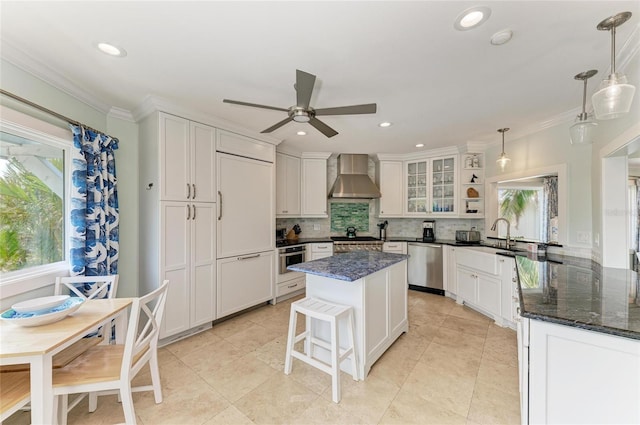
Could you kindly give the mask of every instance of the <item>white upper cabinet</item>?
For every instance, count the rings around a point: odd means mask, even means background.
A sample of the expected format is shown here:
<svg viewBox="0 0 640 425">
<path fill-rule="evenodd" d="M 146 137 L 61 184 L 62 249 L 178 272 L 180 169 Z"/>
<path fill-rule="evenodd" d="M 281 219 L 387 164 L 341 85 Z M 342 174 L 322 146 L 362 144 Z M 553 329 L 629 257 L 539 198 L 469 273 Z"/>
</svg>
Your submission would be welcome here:
<svg viewBox="0 0 640 425">
<path fill-rule="evenodd" d="M 215 202 L 215 132 L 215 128 L 200 124 L 164 113 L 159 113 L 160 163 L 160 200 L 186 201 Z"/>
<path fill-rule="evenodd" d="M 216 183 L 215 156 L 215 128 L 194 122 L 190 122 L 190 134 L 191 178 L 192 190 L 190 196 L 192 201 L 201 202 L 215 202 L 216 196 Z"/>
<path fill-rule="evenodd" d="M 273 163 L 275 160 L 275 150 L 272 144 L 224 130 L 219 129 L 217 137 L 216 150 L 218 151 Z"/>
<path fill-rule="evenodd" d="M 429 194 L 428 187 L 428 168 L 429 162 L 426 160 L 410 161 L 405 161 L 406 194 L 404 206 L 404 214 L 407 216 L 416 216 L 425 217 L 430 210 L 428 195 Z"/>
<path fill-rule="evenodd" d="M 379 200 L 379 217 L 402 217 L 403 213 L 404 185 L 404 181 L 403 176 L 404 174 L 402 161 L 379 161 L 376 174 L 376 182 L 381 192 L 381 197 Z"/>
<path fill-rule="evenodd" d="M 457 215 L 457 189 L 456 156 L 447 156 L 449 157 L 433 158 L 430 161 L 430 168 L 431 172 L 429 184 L 430 186 L 430 202 L 427 209 L 434 215 L 443 216 Z"/>
<path fill-rule="evenodd" d="M 300 170 L 301 162 L 300 158 L 280 153 L 276 153 L 276 215 L 279 217 L 285 217 L 289 216 L 296 217 L 300 217 L 301 207 L 301 181 Z"/>
<path fill-rule="evenodd" d="M 327 208 L 327 197 L 328 193 L 327 184 L 327 160 L 330 154 L 320 153 L 307 154 L 305 153 L 302 158 L 302 166 L 301 217 L 317 217 L 324 218 L 328 217 Z"/>
</svg>

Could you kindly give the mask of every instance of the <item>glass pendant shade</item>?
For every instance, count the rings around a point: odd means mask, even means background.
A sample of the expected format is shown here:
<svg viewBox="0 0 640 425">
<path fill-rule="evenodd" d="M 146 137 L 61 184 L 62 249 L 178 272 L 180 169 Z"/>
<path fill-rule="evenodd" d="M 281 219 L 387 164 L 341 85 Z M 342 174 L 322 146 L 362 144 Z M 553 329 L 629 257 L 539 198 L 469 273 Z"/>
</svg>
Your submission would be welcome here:
<svg viewBox="0 0 640 425">
<path fill-rule="evenodd" d="M 593 143 L 595 130 L 598 124 L 590 119 L 586 121 L 578 121 L 570 127 L 571 144 L 576 145 L 584 145 Z"/>
<path fill-rule="evenodd" d="M 508 128 L 502 128 L 497 130 L 502 136 L 502 151 L 499 157 L 496 162 L 500 167 L 503 172 L 510 161 L 511 160 L 507 156 L 504 149 L 504 133 L 510 129 Z"/>
<path fill-rule="evenodd" d="M 598 91 L 592 97 L 592 103 L 594 110 L 597 119 L 604 120 L 617 118 L 629 112 L 635 92 L 635 86 L 628 84 L 625 76 L 618 73 L 610 74 L 608 78 L 603 80 Z"/>
<path fill-rule="evenodd" d="M 632 16 L 632 12 L 621 12 L 602 21 L 597 25 L 597 29 L 603 31 L 609 31 L 611 35 L 611 72 L 609 76 L 603 80 L 598 91 L 592 95 L 592 103 L 596 118 L 600 120 L 614 119 L 629 112 L 635 91 L 635 86 L 628 84 L 625 74 L 616 72 L 615 50 L 616 28 L 624 23 Z"/>
<path fill-rule="evenodd" d="M 502 152 L 498 160 L 496 161 L 497 163 L 504 172 L 504 170 L 505 168 L 510 161 L 510 158 L 507 157 L 506 153 Z"/>
</svg>

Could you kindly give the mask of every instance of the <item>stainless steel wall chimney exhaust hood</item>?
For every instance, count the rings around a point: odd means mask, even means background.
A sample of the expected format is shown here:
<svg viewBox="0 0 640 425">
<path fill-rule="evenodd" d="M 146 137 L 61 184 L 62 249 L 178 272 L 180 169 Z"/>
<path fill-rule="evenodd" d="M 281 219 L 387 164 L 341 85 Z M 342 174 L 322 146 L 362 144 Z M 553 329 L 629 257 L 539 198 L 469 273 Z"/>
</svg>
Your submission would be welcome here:
<svg viewBox="0 0 640 425">
<path fill-rule="evenodd" d="M 368 175 L 368 155 L 364 154 L 340 154 L 338 157 L 338 175 L 334 184 L 329 194 L 329 198 L 358 198 L 365 199 L 380 198 L 381 194 L 378 188 Z"/>
</svg>

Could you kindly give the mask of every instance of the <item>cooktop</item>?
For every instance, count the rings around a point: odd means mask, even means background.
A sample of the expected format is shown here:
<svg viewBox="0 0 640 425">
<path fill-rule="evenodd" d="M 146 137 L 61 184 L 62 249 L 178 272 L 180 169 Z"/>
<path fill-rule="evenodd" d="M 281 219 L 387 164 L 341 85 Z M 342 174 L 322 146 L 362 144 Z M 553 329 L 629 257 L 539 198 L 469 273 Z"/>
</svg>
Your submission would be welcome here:
<svg viewBox="0 0 640 425">
<path fill-rule="evenodd" d="M 341 242 L 363 242 L 380 241 L 380 240 L 374 237 L 368 236 L 355 237 L 351 238 L 342 236 L 333 236 L 330 238 L 334 241 Z"/>
</svg>

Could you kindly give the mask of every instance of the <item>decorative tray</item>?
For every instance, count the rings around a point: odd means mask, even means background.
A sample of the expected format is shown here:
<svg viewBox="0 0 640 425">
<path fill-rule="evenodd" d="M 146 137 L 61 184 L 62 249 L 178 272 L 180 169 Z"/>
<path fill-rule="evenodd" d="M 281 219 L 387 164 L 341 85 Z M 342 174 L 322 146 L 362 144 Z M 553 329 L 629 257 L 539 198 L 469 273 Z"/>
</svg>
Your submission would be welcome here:
<svg viewBox="0 0 640 425">
<path fill-rule="evenodd" d="M 31 312 L 27 313 L 20 313 L 11 308 L 0 315 L 0 319 L 6 322 L 25 327 L 35 326 L 39 326 L 56 322 L 73 313 L 80 308 L 85 299 L 78 297 L 70 297 L 60 305 L 44 312 L 38 313 Z"/>
</svg>

